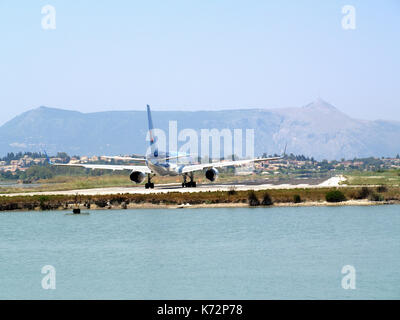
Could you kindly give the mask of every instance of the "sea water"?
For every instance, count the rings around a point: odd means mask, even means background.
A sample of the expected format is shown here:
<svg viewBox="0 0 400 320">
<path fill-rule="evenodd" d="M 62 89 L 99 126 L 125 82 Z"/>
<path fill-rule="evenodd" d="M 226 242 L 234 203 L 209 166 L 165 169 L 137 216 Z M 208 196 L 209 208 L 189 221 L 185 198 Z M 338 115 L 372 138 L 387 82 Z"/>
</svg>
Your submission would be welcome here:
<svg viewBox="0 0 400 320">
<path fill-rule="evenodd" d="M 62 211 L 24 212 L 0 212 L 0 299 L 400 299 L 400 205 L 381 206 L 301 207 L 263 208 L 148 209 L 89 211 L 90 215 L 72 215 Z"/>
</svg>

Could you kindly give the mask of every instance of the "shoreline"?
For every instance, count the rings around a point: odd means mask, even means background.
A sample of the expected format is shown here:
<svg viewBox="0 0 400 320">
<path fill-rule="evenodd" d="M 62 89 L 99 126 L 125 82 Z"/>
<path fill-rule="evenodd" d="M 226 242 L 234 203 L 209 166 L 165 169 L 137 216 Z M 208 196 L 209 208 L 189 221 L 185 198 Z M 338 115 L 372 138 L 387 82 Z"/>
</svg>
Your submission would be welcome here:
<svg viewBox="0 0 400 320">
<path fill-rule="evenodd" d="M 305 207 L 328 206 L 366 206 L 390 204 L 400 204 L 400 187 L 349 187 L 339 186 L 337 187 L 297 188 L 285 189 L 285 188 L 242 190 L 220 190 L 193 192 L 181 192 L 174 190 L 167 192 L 130 193 L 120 193 L 87 195 L 83 194 L 52 194 L 0 196 L 0 211 L 65 210 L 76 208 L 83 210 L 132 209 L 151 208 L 168 209 L 191 208 L 223 208 L 246 207 Z M 340 198 L 328 202 L 326 196 L 333 193 L 341 194 Z"/>
<path fill-rule="evenodd" d="M 4 212 L 24 212 L 35 211 L 39 212 L 50 211 L 62 211 L 71 212 L 75 208 L 79 208 L 83 213 L 87 210 L 104 211 L 146 209 L 192 209 L 215 208 L 272 208 L 295 207 L 332 207 L 355 206 L 368 206 L 391 205 L 399 205 L 400 201 L 373 201 L 364 199 L 362 200 L 349 200 L 341 202 L 313 201 L 306 201 L 298 203 L 291 202 L 279 203 L 274 203 L 271 205 L 265 205 L 251 206 L 247 203 L 219 203 L 209 204 L 205 203 L 201 204 L 184 204 L 180 205 L 172 204 L 133 203 L 125 206 L 121 205 L 110 205 L 105 207 L 101 207 L 94 205 L 88 208 L 84 205 L 68 205 L 68 207 L 62 207 L 47 209 L 43 209 L 39 206 L 28 209 L 0 210 L 0 215 L 2 211 Z"/>
<path fill-rule="evenodd" d="M 400 204 L 400 201 L 381 201 L 379 202 L 367 200 L 349 200 L 342 202 L 329 202 L 325 201 L 321 202 L 315 202 L 311 201 L 298 203 L 275 203 L 269 206 L 263 205 L 255 206 L 251 206 L 247 203 L 231 203 L 209 204 L 183 205 L 179 206 L 173 205 L 153 205 L 151 204 L 135 205 L 126 209 L 154 209 L 158 208 L 163 209 L 187 209 L 210 208 L 268 208 L 291 207 L 329 207 L 352 206 L 368 206 L 389 205 L 393 205 Z M 120 210 L 123 208 L 115 207 L 109 208 L 93 208 L 93 210 Z"/>
</svg>

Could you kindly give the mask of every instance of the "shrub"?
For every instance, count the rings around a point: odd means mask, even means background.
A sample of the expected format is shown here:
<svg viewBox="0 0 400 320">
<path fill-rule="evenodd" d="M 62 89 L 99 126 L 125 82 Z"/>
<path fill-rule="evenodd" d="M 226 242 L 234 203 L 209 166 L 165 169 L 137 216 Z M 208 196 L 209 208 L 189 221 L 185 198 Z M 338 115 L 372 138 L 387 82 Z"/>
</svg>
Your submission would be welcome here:
<svg viewBox="0 0 400 320">
<path fill-rule="evenodd" d="M 49 197 L 45 195 L 41 195 L 40 197 L 39 195 L 40 209 L 43 210 L 48 210 L 50 206 L 45 203 L 51 199 Z"/>
<path fill-rule="evenodd" d="M 233 187 L 230 187 L 228 191 L 227 190 L 228 195 L 233 195 L 237 194 L 237 192 L 235 186 L 231 186 Z"/>
<path fill-rule="evenodd" d="M 250 192 L 249 190 L 248 197 L 248 202 L 250 206 L 256 206 L 260 205 L 260 203 L 254 191 L 252 189 Z"/>
<path fill-rule="evenodd" d="M 327 192 L 325 197 L 327 202 L 341 202 L 346 200 L 346 198 L 344 194 L 339 190 L 335 190 Z"/>
<path fill-rule="evenodd" d="M 369 198 L 369 200 L 374 201 L 383 201 L 384 199 L 382 195 L 380 194 L 372 193 Z"/>
<path fill-rule="evenodd" d="M 95 200 L 96 207 L 97 206 L 101 208 L 104 208 L 107 204 L 107 202 L 106 201 L 102 199 L 97 199 L 99 200 Z"/>
<path fill-rule="evenodd" d="M 265 192 L 263 196 L 263 200 L 262 200 L 261 204 L 265 206 L 268 206 L 273 204 L 273 202 L 268 192 Z"/>
<path fill-rule="evenodd" d="M 293 199 L 294 203 L 301 203 L 301 199 L 300 195 L 296 194 L 293 196 Z"/>
<path fill-rule="evenodd" d="M 39 202 L 42 203 L 43 203 L 50 200 L 50 197 L 45 195 L 40 195 L 38 198 Z"/>
<path fill-rule="evenodd" d="M 382 185 L 381 185 L 376 188 L 377 192 L 381 193 L 383 192 L 387 192 L 387 190 L 388 190 L 386 186 Z"/>
<path fill-rule="evenodd" d="M 355 198 L 356 199 L 367 199 L 370 194 L 371 194 L 371 190 L 367 187 L 362 187 L 358 192 Z"/>
</svg>

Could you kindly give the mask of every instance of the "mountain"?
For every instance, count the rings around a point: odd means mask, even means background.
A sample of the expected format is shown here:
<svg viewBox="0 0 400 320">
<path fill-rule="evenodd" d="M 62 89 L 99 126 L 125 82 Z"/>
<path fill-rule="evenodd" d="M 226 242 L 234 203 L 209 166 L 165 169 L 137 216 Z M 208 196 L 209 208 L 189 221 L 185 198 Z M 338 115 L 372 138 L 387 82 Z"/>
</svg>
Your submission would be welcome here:
<svg viewBox="0 0 400 320">
<path fill-rule="evenodd" d="M 255 135 L 255 153 L 257 157 L 265 152 L 269 154 L 280 153 L 287 142 L 288 153 L 302 154 L 319 159 L 333 159 L 374 156 L 393 156 L 400 152 L 400 122 L 378 120 L 368 121 L 353 119 L 320 98 L 313 102 L 300 108 L 227 110 L 219 111 L 153 111 L 153 119 L 155 126 L 168 132 L 168 120 L 176 120 L 178 124 L 178 132 L 185 128 L 192 128 L 198 132 L 202 129 L 242 129 L 244 136 L 245 129 L 253 128 Z M 45 146 L 49 153 L 64 151 L 72 155 L 87 155 L 144 154 L 147 147 L 145 140 L 147 129 L 147 117 L 145 111 L 120 111 L 89 113 L 84 113 L 45 107 L 40 107 L 21 114 L 0 127 L 0 154 L 4 156 L 7 152 L 28 151 L 39 151 Z"/>
</svg>

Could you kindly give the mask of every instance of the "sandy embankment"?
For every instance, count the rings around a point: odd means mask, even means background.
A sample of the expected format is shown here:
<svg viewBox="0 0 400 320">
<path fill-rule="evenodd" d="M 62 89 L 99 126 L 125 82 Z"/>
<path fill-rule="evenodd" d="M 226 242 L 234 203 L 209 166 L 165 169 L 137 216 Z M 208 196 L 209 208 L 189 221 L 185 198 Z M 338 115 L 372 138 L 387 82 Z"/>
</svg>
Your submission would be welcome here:
<svg viewBox="0 0 400 320">
<path fill-rule="evenodd" d="M 318 185 L 318 186 L 323 187 L 331 187 L 340 186 L 342 182 L 345 182 L 346 180 L 346 178 L 342 175 L 338 175 L 340 176 L 335 176 L 330 178 L 323 182 Z"/>
</svg>

